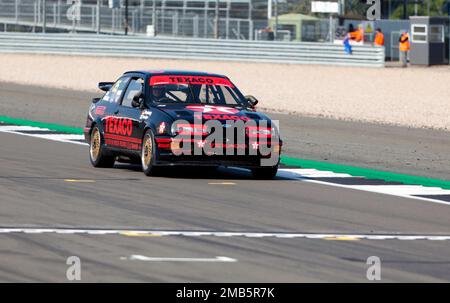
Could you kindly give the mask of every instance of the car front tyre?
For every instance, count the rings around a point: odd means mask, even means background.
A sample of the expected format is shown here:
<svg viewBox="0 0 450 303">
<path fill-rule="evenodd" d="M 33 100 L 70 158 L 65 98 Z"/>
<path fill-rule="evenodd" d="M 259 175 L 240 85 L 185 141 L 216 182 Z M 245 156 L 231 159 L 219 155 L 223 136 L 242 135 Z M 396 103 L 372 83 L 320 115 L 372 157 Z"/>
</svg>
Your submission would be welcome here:
<svg viewBox="0 0 450 303">
<path fill-rule="evenodd" d="M 105 167 L 109 168 L 114 166 L 115 160 L 115 156 L 106 155 L 102 142 L 102 138 L 101 133 L 96 125 L 91 132 L 89 150 L 90 160 L 91 164 L 95 167 Z"/>
</svg>

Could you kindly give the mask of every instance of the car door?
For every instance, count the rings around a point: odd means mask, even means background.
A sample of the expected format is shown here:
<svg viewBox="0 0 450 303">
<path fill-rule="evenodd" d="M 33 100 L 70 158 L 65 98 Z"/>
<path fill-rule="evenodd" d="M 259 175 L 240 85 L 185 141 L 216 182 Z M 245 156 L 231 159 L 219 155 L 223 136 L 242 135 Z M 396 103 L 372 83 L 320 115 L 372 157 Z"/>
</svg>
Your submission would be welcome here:
<svg viewBox="0 0 450 303">
<path fill-rule="evenodd" d="M 132 77 L 129 82 L 125 91 L 117 108 L 115 116 L 118 121 L 117 135 L 119 135 L 122 142 L 120 148 L 129 151 L 139 151 L 141 148 L 141 142 L 143 134 L 144 124 L 141 118 L 142 109 L 138 107 L 133 107 L 132 104 L 133 98 L 143 93 L 144 85 L 144 79 L 141 77 Z"/>
<path fill-rule="evenodd" d="M 124 94 L 124 92 L 131 77 L 129 76 L 123 76 L 118 79 L 108 92 L 102 97 L 101 102 L 106 104 L 105 109 L 101 122 L 103 130 L 105 145 L 111 148 L 116 148 L 120 147 L 120 141 L 115 138 L 117 133 L 116 128 L 117 123 L 116 118 L 118 111 L 118 107 Z"/>
</svg>

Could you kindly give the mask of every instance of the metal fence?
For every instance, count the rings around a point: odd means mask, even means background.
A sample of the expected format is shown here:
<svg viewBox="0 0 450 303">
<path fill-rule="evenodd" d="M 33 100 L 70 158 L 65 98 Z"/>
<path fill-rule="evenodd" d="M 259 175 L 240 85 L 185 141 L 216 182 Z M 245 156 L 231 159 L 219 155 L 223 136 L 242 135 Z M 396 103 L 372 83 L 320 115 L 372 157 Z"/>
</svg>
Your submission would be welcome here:
<svg viewBox="0 0 450 303">
<path fill-rule="evenodd" d="M 211 39 L 157 38 L 130 36 L 91 35 L 51 34 L 21 34 L 1 33 L 0 38 L 0 52 L 89 55 L 160 58 L 189 59 L 222 60 L 286 63 L 293 64 L 319 64 L 357 66 L 384 67 L 384 48 L 365 46 L 355 46 L 351 55 L 345 53 L 342 45 L 338 45 L 327 43 L 311 43 L 281 42 L 269 41 L 265 42 Z"/>
<path fill-rule="evenodd" d="M 125 18 L 125 8 L 108 8 L 108 2 L 103 0 L 97 6 L 96 1 L 84 1 L 79 6 L 79 16 L 75 20 L 70 15 L 72 4 L 65 0 L 0 0 L 0 25 L 4 31 L 11 30 L 16 26 L 28 27 L 32 32 L 40 32 L 44 24 L 50 30 L 88 32 L 97 32 L 117 34 L 124 32 Z M 130 0 L 128 15 L 128 30 L 130 34 L 147 33 L 147 25 L 155 25 L 158 33 L 164 35 L 209 38 L 215 37 L 216 7 L 216 0 Z M 219 15 L 218 22 L 218 37 L 225 39 L 253 39 L 254 23 L 262 23 L 255 19 L 255 11 L 252 2 L 257 0 L 220 0 L 217 11 Z"/>
</svg>

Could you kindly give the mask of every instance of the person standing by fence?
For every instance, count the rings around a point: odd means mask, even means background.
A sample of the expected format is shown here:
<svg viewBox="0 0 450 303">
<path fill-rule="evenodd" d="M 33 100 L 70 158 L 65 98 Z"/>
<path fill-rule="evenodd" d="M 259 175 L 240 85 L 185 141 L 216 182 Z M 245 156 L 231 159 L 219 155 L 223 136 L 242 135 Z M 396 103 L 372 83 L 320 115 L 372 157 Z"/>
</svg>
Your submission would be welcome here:
<svg viewBox="0 0 450 303">
<path fill-rule="evenodd" d="M 350 43 L 350 39 L 349 34 L 347 34 L 343 41 L 344 46 L 344 50 L 347 54 L 351 55 L 352 53 L 352 47 Z"/>
<path fill-rule="evenodd" d="M 400 37 L 399 40 L 399 41 L 400 61 L 402 65 L 402 67 L 407 67 L 407 56 L 410 49 L 409 35 L 405 30 Z"/>
<path fill-rule="evenodd" d="M 352 53 L 352 47 L 350 41 L 353 39 L 355 31 L 353 25 L 354 24 L 349 24 L 348 31 L 343 40 L 344 50 L 347 54 L 351 55 Z"/>
<path fill-rule="evenodd" d="M 362 24 L 360 24 L 359 23 L 358 28 L 355 33 L 355 38 L 354 40 L 359 43 L 362 44 L 364 43 L 364 32 Z"/>
<path fill-rule="evenodd" d="M 359 44 L 363 44 L 364 40 L 364 31 L 362 27 L 362 25 L 358 25 L 358 29 L 356 30 L 354 30 L 354 28 L 352 24 L 349 25 L 349 30 L 348 32 L 350 41 L 356 42 Z"/>
<path fill-rule="evenodd" d="M 374 46 L 384 46 L 384 35 L 379 27 L 378 29 L 377 27 L 374 41 Z"/>
</svg>

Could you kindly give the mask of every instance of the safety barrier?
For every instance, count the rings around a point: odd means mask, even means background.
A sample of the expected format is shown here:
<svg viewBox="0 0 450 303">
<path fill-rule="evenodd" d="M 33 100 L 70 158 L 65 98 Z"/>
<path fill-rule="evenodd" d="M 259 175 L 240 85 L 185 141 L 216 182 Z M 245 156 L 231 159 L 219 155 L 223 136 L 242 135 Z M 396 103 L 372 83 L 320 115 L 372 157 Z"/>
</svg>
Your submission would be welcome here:
<svg viewBox="0 0 450 303">
<path fill-rule="evenodd" d="M 179 38 L 136 36 L 125 36 L 82 34 L 49 34 L 27 33 L 0 33 L 0 52 L 21 53 L 32 53 L 105 56 L 136 57 L 183 59 L 225 60 L 252 62 L 265 62 L 295 64 L 317 64 L 376 67 L 384 67 L 385 52 L 383 47 L 360 46 L 353 46 L 353 54 L 345 54 L 343 45 L 337 44 L 323 43 L 257 41 L 251 41 Z"/>
</svg>

